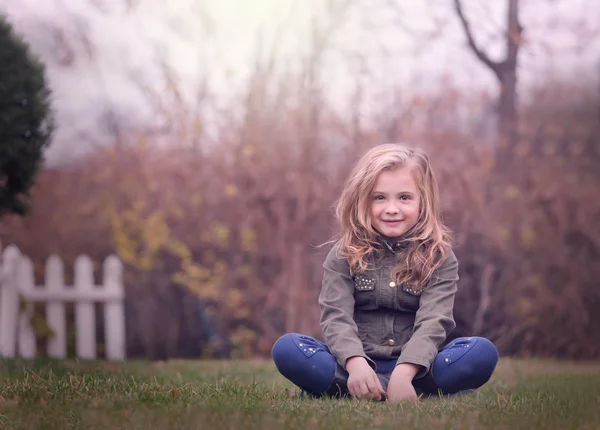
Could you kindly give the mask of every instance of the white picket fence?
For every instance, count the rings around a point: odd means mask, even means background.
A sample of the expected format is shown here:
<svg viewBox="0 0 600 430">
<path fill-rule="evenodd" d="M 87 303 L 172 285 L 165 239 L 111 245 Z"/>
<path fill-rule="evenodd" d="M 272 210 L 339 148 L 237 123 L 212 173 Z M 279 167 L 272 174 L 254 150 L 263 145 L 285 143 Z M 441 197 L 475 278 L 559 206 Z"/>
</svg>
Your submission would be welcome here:
<svg viewBox="0 0 600 430">
<path fill-rule="evenodd" d="M 1 253 L 0 268 L 0 356 L 8 358 L 19 356 L 25 358 L 33 358 L 36 354 L 36 338 L 29 317 L 34 302 L 44 302 L 46 307 L 46 322 L 55 334 L 48 340 L 47 351 L 49 356 L 55 358 L 65 358 L 67 354 L 67 329 L 65 307 L 65 302 L 74 302 L 75 308 L 76 357 L 83 359 L 97 359 L 95 315 L 94 303 L 99 302 L 104 303 L 105 357 L 110 360 L 123 360 L 125 356 L 125 341 L 124 294 L 122 279 L 122 264 L 116 256 L 109 256 L 103 263 L 103 285 L 94 285 L 92 261 L 85 254 L 76 259 L 74 269 L 74 286 L 65 286 L 62 261 L 54 254 L 47 259 L 45 270 L 45 284 L 37 287 L 34 282 L 34 268 L 31 260 L 20 253 L 18 248 L 11 244 Z M 24 300 L 25 308 L 21 310 L 20 301 Z"/>
</svg>

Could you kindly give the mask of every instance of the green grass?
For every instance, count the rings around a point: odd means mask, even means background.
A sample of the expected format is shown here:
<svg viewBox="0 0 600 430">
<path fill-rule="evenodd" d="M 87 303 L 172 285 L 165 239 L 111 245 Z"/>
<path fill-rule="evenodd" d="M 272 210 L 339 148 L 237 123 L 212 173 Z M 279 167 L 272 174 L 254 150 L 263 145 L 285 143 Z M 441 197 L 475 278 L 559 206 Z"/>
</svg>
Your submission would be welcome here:
<svg viewBox="0 0 600 430">
<path fill-rule="evenodd" d="M 315 399 L 300 398 L 296 389 L 275 372 L 274 365 L 265 361 L 175 361 L 156 363 L 135 361 L 120 364 L 99 362 L 0 360 L 0 429 L 239 429 L 363 429 L 371 428 L 394 429 L 594 429 L 600 428 L 600 363 L 579 364 L 568 362 L 502 359 L 491 381 L 478 391 L 477 396 L 449 399 L 424 399 L 413 405 L 349 400 Z"/>
</svg>

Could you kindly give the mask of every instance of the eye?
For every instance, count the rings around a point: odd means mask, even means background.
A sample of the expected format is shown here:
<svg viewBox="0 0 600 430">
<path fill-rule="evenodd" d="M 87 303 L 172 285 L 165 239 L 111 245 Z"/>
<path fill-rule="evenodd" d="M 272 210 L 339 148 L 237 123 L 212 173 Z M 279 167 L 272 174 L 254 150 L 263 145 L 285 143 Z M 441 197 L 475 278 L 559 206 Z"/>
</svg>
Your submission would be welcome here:
<svg viewBox="0 0 600 430">
<path fill-rule="evenodd" d="M 411 199 L 411 196 L 407 195 L 403 195 L 399 198 L 403 201 L 407 201 Z"/>
<path fill-rule="evenodd" d="M 380 195 L 375 195 L 374 198 L 374 200 L 383 200 L 384 198 L 384 196 Z"/>
</svg>

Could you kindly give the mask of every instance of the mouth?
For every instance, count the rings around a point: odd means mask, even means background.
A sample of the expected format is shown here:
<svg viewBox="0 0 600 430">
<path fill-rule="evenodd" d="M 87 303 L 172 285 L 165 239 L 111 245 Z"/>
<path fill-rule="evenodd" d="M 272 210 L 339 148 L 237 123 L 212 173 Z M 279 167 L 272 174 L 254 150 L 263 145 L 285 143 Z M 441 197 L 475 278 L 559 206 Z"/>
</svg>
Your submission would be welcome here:
<svg viewBox="0 0 600 430">
<path fill-rule="evenodd" d="M 403 221 L 401 220 L 382 220 L 385 224 L 390 225 L 396 225 Z"/>
</svg>

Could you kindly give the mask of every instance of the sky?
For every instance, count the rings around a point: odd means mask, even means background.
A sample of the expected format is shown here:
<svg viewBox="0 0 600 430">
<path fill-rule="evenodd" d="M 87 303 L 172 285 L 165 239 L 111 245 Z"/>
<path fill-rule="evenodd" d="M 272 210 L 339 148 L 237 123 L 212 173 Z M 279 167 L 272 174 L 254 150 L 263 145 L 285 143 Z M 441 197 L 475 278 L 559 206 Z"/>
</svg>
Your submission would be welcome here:
<svg viewBox="0 0 600 430">
<path fill-rule="evenodd" d="M 111 113 L 124 131 L 160 126 L 161 119 L 149 94 L 165 92 L 164 65 L 171 70 L 189 103 L 193 104 L 203 81 L 208 80 L 211 90 L 224 105 L 244 91 L 260 43 L 265 54 L 275 47 L 280 63 L 292 67 L 311 47 L 311 23 L 324 28 L 334 16 L 323 61 L 323 80 L 332 108 L 343 110 L 348 103 L 357 75 L 362 76 L 367 90 L 361 111 L 368 115 L 384 108 L 384 99 L 392 88 L 401 88 L 403 93 L 434 92 L 448 79 L 466 91 L 498 91 L 493 75 L 480 64 L 466 47 L 464 34 L 454 13 L 451 0 L 272 0 L 0 0 L 0 9 L 46 65 L 58 122 L 53 144 L 47 154 L 48 163 L 59 163 L 108 140 L 107 113 Z M 520 84 L 523 92 L 534 83 L 555 77 L 577 77 L 581 79 L 599 79 L 600 68 L 600 0 L 521 0 L 526 43 L 520 58 Z M 472 22 L 476 37 L 494 59 L 500 59 L 504 51 L 500 35 L 506 10 L 506 0 L 463 0 L 466 13 Z M 327 4 L 351 3 L 351 7 L 328 13 Z"/>
</svg>

